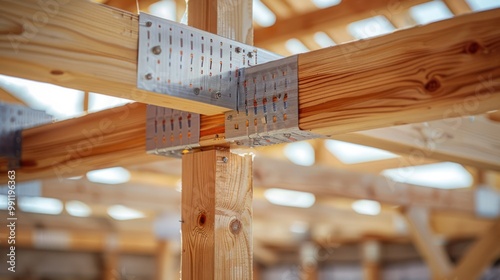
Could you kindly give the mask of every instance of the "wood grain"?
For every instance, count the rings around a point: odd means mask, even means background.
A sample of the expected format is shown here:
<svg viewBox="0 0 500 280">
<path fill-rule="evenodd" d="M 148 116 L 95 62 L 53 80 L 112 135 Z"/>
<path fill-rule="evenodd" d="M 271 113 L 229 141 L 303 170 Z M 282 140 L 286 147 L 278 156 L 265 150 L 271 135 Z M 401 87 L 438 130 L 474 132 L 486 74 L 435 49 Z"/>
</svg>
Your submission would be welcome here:
<svg viewBox="0 0 500 280">
<path fill-rule="evenodd" d="M 228 151 L 211 150 L 189 154 L 183 156 L 183 172 L 182 179 L 183 183 L 182 200 L 182 279 L 252 279 L 252 229 L 251 225 L 252 215 L 252 187 L 251 160 L 250 156 L 243 157 L 233 154 Z"/>
<path fill-rule="evenodd" d="M 426 121 L 481 113 L 496 109 L 500 101 L 500 87 L 498 81 L 500 77 L 500 29 L 495 27 L 500 17 L 500 9 L 460 16 L 444 21 L 437 22 L 424 26 L 401 30 L 385 36 L 349 43 L 299 55 L 299 124 L 301 129 L 329 135 Z"/>
<path fill-rule="evenodd" d="M 51 1 L 28 0 L 24 1 L 13 1 L 1 0 L 2 19 L 0 21 L 0 58 L 2 62 L 0 69 L 1 74 L 24 78 L 58 85 L 90 92 L 100 93 L 165 107 L 212 115 L 226 111 L 228 109 L 137 89 L 136 84 L 137 79 L 138 15 L 125 11 L 83 0 L 56 0 L 54 6 L 44 6 Z"/>
</svg>

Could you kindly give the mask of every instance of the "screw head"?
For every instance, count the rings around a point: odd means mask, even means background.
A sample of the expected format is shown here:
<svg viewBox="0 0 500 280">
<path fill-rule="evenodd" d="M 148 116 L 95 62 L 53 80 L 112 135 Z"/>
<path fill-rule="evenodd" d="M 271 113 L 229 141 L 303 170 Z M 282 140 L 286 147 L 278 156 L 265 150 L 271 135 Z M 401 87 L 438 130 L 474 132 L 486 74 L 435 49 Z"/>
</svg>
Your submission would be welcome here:
<svg viewBox="0 0 500 280">
<path fill-rule="evenodd" d="M 284 136 L 286 138 L 290 138 L 291 136 L 291 134 L 289 133 L 285 133 Z"/>
<path fill-rule="evenodd" d="M 236 53 L 240 53 L 242 51 L 241 47 L 236 47 L 235 49 Z"/>
<path fill-rule="evenodd" d="M 199 95 L 200 93 L 200 88 L 195 88 L 194 87 L 193 92 L 195 95 Z"/>
<path fill-rule="evenodd" d="M 214 96 L 217 100 L 218 99 L 222 97 L 222 95 L 220 91 L 216 91 Z"/>
<path fill-rule="evenodd" d="M 145 77 L 147 80 L 151 80 L 153 77 L 151 73 L 147 73 L 145 76 Z"/>
<path fill-rule="evenodd" d="M 222 160 L 225 164 L 226 163 L 228 162 L 228 158 L 227 157 L 223 157 Z"/>
<path fill-rule="evenodd" d="M 247 55 L 250 59 L 251 58 L 253 57 L 253 53 L 252 52 L 248 52 Z"/>
<path fill-rule="evenodd" d="M 150 21 L 148 21 L 145 23 L 146 27 L 151 27 L 152 26 L 152 22 Z"/>
<path fill-rule="evenodd" d="M 232 115 L 228 115 L 227 118 L 227 120 L 231 121 L 233 118 L 233 116 Z"/>
<path fill-rule="evenodd" d="M 156 46 L 152 48 L 152 53 L 156 55 L 159 55 L 160 54 L 162 50 L 160 46 Z"/>
</svg>

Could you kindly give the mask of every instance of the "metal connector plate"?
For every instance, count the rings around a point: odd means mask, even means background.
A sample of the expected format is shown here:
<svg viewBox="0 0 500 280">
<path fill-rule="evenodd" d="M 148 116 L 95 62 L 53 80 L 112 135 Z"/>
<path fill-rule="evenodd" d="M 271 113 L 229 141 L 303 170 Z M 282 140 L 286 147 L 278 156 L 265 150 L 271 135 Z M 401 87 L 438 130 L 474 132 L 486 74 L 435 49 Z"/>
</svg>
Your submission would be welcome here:
<svg viewBox="0 0 500 280">
<path fill-rule="evenodd" d="M 278 55 L 216 35 L 181 24 L 147 14 L 141 13 L 139 19 L 139 39 L 137 87 L 141 89 L 193 100 L 234 110 L 237 102 L 237 82 L 239 69 L 280 58 Z"/>
<path fill-rule="evenodd" d="M 148 105 L 147 110 L 146 135 L 146 147 L 147 153 L 170 156 L 181 156 L 183 152 L 188 151 L 193 148 L 199 147 L 200 131 L 200 115 L 196 114 L 152 105 Z"/>
<path fill-rule="evenodd" d="M 21 134 L 22 130 L 28 128 L 52 122 L 53 118 L 52 116 L 45 113 L 44 111 L 36 110 L 20 105 L 4 103 L 0 102 L 0 122 L 2 126 L 0 130 L 0 158 L 6 158 L 8 163 L 7 169 L 13 169 L 18 168 L 20 163 L 22 138 Z"/>
<path fill-rule="evenodd" d="M 290 142 L 322 137 L 323 136 L 300 130 L 298 126 L 298 95 L 297 56 L 292 56 L 287 58 L 258 65 L 240 70 L 240 80 L 238 88 L 239 100 L 237 109 L 225 114 L 225 125 L 226 139 L 239 145 L 254 147 Z"/>
</svg>

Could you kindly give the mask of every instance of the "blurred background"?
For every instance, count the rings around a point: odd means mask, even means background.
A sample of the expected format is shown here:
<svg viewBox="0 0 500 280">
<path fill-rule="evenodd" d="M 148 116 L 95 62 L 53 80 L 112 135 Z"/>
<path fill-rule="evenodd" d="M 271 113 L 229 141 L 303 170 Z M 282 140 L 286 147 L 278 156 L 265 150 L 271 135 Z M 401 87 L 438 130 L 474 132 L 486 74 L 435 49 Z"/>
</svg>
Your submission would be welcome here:
<svg viewBox="0 0 500 280">
<path fill-rule="evenodd" d="M 179 159 L 159 157 L 149 164 L 119 166 L 94 171 L 61 180 L 55 178 L 18 183 L 17 266 L 15 275 L 0 268 L 0 279 L 135 279 L 178 279 L 180 256 L 180 231 L 181 163 Z M 257 179 L 254 191 L 254 218 L 253 222 L 255 279 L 299 279 L 304 270 L 315 270 L 316 279 L 430 279 L 430 270 L 411 238 L 411 229 L 402 214 L 400 205 L 383 204 L 372 200 L 358 200 L 308 191 L 308 183 L 301 182 L 301 193 Z M 500 0 L 450 0 L 436 1 L 418 0 L 396 1 L 379 9 L 366 9 L 360 0 L 349 12 L 340 10 L 345 0 L 253 0 L 254 45 L 285 56 L 386 34 L 398 29 L 430 23 L 466 13 L 500 7 Z M 342 178 L 346 189 L 385 178 L 407 184 L 417 185 L 430 192 L 436 189 L 457 190 L 485 188 L 493 194 L 500 192 L 500 173 L 490 169 L 432 158 L 421 160 L 418 165 L 410 165 L 403 154 L 352 143 L 343 139 L 320 139 L 250 150 L 255 154 L 255 167 L 259 170 L 259 163 L 272 162 L 277 169 L 306 174 L 320 170 L 330 170 Z M 126 104 L 128 100 L 0 75 L 0 100 L 46 111 L 59 121 Z M 444 247 L 453 263 L 465 254 L 472 243 L 494 224 L 494 220 L 456 212 L 432 210 L 427 212 L 426 218 L 433 233 L 432 242 Z M 474 131 L 489 131 L 492 138 L 488 140 L 495 156 L 500 156 L 500 117 L 497 110 L 484 115 L 464 117 L 464 128 Z M 184 20 L 186 4 L 181 0 L 139 0 L 141 11 L 180 22 Z M 137 13 L 136 0 L 101 0 L 96 2 Z M 402 127 L 428 140 L 426 131 L 438 125 L 431 122 Z M 1 186 L 0 195 L 0 219 L 7 219 L 7 186 Z M 498 259 L 484 274 L 482 279 L 500 279 L 500 264 Z M 1 252 L 5 251 L 8 229 L 1 228 Z M 472 154 L 476 151 L 465 145 L 456 149 Z M 467 133 L 456 130 L 449 138 L 460 138 Z M 5 266 L 7 255 L 0 254 L 1 268 Z M 367 278 L 366 273 L 372 270 L 380 278 Z M 318 176 L 312 184 L 328 183 Z M 301 22 L 289 28 L 291 22 Z"/>
</svg>

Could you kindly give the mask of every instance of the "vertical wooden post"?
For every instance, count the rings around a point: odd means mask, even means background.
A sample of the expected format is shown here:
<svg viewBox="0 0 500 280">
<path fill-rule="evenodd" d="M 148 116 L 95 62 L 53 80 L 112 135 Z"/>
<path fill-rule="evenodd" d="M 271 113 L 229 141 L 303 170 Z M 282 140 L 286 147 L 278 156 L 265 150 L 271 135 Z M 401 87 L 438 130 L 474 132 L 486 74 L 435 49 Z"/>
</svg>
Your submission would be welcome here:
<svg viewBox="0 0 500 280">
<path fill-rule="evenodd" d="M 308 280 L 318 280 L 318 275 L 317 267 L 318 265 L 316 256 L 317 250 L 316 245 L 312 242 L 306 242 L 301 245 L 300 251 L 301 257 L 301 279 Z"/>
<path fill-rule="evenodd" d="M 180 270 L 179 266 L 176 266 L 176 262 L 172 250 L 172 246 L 171 241 L 163 240 L 158 242 L 157 261 L 157 280 L 163 280 L 180 279 Z"/>
<path fill-rule="evenodd" d="M 195 152 L 183 156 L 182 173 L 182 180 L 183 184 L 182 197 L 182 280 L 193 279 L 199 280 L 210 279 L 218 279 L 251 280 L 253 267 L 252 240 L 252 224 L 252 160 L 251 156 L 241 156 L 233 154 L 228 150 L 215 150 Z"/>
<path fill-rule="evenodd" d="M 251 156 L 242 157 L 231 153 L 227 150 L 214 149 L 183 155 L 182 180 L 183 184 L 182 197 L 182 255 L 181 274 L 183 280 L 192 279 L 200 280 L 209 279 L 237 279 L 252 280 L 253 270 L 252 223 L 252 161 Z M 253 44 L 252 11 L 252 0 L 188 0 L 188 25 L 248 44 Z"/>
<path fill-rule="evenodd" d="M 362 279 L 369 280 L 381 280 L 380 273 L 380 263 L 381 253 L 380 242 L 372 240 L 367 240 L 362 245 L 362 252 L 363 272 L 364 278 Z"/>
<path fill-rule="evenodd" d="M 102 270 L 101 279 L 104 280 L 110 280 L 119 279 L 118 266 L 118 254 L 115 250 L 109 251 L 105 250 L 102 254 Z"/>
</svg>

